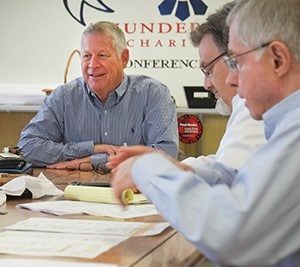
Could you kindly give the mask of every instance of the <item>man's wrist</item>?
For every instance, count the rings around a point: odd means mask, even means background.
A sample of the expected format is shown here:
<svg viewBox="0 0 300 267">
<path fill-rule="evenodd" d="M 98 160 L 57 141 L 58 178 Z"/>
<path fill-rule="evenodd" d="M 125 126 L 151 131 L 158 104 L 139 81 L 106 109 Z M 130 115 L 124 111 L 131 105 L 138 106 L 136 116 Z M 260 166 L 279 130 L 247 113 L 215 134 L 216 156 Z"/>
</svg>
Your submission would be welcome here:
<svg viewBox="0 0 300 267">
<path fill-rule="evenodd" d="M 102 173 L 106 173 L 110 172 L 110 169 L 106 167 L 106 164 L 108 159 L 108 155 L 105 153 L 99 153 L 101 154 L 96 154 L 91 156 L 91 162 L 93 166 L 95 171 Z"/>
</svg>

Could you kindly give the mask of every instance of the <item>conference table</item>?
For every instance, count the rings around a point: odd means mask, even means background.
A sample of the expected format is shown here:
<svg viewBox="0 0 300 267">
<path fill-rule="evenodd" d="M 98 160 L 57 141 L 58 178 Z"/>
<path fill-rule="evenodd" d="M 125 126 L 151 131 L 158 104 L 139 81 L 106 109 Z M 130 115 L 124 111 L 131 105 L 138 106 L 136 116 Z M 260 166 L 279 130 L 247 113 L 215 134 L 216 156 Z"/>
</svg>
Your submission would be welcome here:
<svg viewBox="0 0 300 267">
<path fill-rule="evenodd" d="M 194 246 L 185 240 L 182 235 L 173 228 L 169 227 L 159 235 L 144 237 L 131 237 L 118 245 L 92 259 L 74 258 L 59 258 L 59 260 L 82 262 L 92 262 L 111 263 L 126 266 L 144 266 L 158 267 L 163 266 L 176 267 L 182 266 L 186 267 L 191 266 L 200 266 L 205 260 L 204 256 L 196 250 Z M 0 215 L 0 228 L 7 226 L 32 217 L 49 217 L 75 219 L 103 220 L 110 220 L 106 217 L 86 215 L 75 215 L 59 216 L 17 208 L 16 205 L 20 203 L 26 203 L 36 201 L 29 198 L 12 197 L 8 199 L 5 205 L 0 206 L 0 213 L 7 212 L 5 215 Z M 60 189 L 64 189 L 65 186 L 75 181 L 88 182 L 110 181 L 110 174 L 100 174 L 94 171 L 84 172 L 77 170 L 62 170 L 34 169 L 33 177 L 42 172 Z M 131 219 L 127 219 L 124 221 L 157 222 L 163 222 L 163 219 L 159 214 Z M 43 197 L 37 201 L 61 200 L 63 196 L 57 197 Z M 7 255 L 0 254 L 0 258 L 12 257 Z M 50 260 L 55 258 L 47 257 L 42 257 L 42 259 Z M 18 259 L 23 256 L 12 256 Z M 26 256 L 26 259 L 35 258 Z"/>
</svg>

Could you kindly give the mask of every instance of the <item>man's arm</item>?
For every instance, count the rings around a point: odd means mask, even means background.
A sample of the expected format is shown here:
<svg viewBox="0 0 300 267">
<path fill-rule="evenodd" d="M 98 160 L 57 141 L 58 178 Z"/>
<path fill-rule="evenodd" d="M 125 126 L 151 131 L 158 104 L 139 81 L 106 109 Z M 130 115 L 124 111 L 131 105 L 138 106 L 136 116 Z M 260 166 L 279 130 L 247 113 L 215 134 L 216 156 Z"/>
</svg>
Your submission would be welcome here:
<svg viewBox="0 0 300 267">
<path fill-rule="evenodd" d="M 63 88 L 58 88 L 49 96 L 48 96 L 37 114 L 22 131 L 20 136 L 19 145 L 27 161 L 32 163 L 36 166 L 44 166 L 61 161 L 83 157 L 92 154 L 94 146 L 93 141 L 75 142 L 69 142 L 64 145 L 65 117 L 65 113 L 64 90 L 68 90 Z"/>
<path fill-rule="evenodd" d="M 121 190 L 120 186 L 131 186 L 135 185 L 151 200 L 162 215 L 172 226 L 178 230 L 212 261 L 226 265 L 248 265 L 254 262 L 262 266 L 274 264 L 277 260 L 297 251 L 300 237 L 299 224 L 299 195 L 296 185 L 299 181 L 297 173 L 291 173 L 287 174 L 286 170 L 292 170 L 297 163 L 284 161 L 284 154 L 275 153 L 270 146 L 266 151 L 254 155 L 245 167 L 234 177 L 229 177 L 235 174 L 220 169 L 227 181 L 232 181 L 231 185 L 221 184 L 211 186 L 199 175 L 178 169 L 173 163 L 163 156 L 157 153 L 147 154 L 141 157 L 128 159 L 130 164 L 125 160 L 123 169 L 121 164 L 114 173 L 113 183 L 117 196 Z M 270 156 L 266 165 L 266 153 Z M 285 250 L 281 250 L 283 244 L 285 244 Z M 285 164 L 272 164 L 276 162 L 280 162 Z M 124 181 L 120 181 L 121 177 Z"/>
<path fill-rule="evenodd" d="M 149 91 L 149 99 L 147 104 L 144 110 L 145 117 L 144 121 L 142 125 L 142 133 L 145 145 L 161 150 L 176 158 L 178 151 L 178 132 L 177 119 L 176 108 L 174 103 L 169 92 L 168 88 L 162 84 L 150 84 L 148 89 Z"/>
</svg>

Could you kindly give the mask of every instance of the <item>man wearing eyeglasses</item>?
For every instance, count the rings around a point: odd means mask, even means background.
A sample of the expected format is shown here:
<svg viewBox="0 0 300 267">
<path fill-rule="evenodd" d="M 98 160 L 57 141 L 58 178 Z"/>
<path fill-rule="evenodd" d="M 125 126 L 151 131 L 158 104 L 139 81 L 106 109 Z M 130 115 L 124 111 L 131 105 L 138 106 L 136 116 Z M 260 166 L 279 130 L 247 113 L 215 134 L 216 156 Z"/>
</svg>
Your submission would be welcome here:
<svg viewBox="0 0 300 267">
<path fill-rule="evenodd" d="M 195 171 L 199 168 L 202 168 L 202 164 L 210 163 L 216 161 L 220 162 L 232 168 L 237 169 L 243 164 L 250 154 L 263 144 L 265 140 L 262 122 L 256 121 L 251 117 L 249 111 L 244 104 L 244 100 L 238 97 L 236 88 L 236 84 L 227 85 L 226 80 L 229 70 L 224 60 L 224 56 L 227 54 L 228 34 L 229 28 L 226 24 L 226 19 L 235 2 L 235 0 L 226 4 L 214 13 L 207 17 L 205 22 L 199 25 L 192 31 L 190 35 L 192 43 L 198 49 L 202 64 L 201 69 L 205 76 L 204 85 L 205 89 L 214 93 L 217 99 L 216 107 L 219 113 L 226 115 L 231 114 L 224 134 L 216 153 L 208 156 L 199 156 L 198 158 L 190 157 L 181 162 L 176 162 L 177 166 L 183 169 L 190 169 Z M 148 147 L 134 146 L 118 151 L 116 156 L 111 156 L 108 164 L 109 168 L 114 168 L 128 157 L 148 152 Z"/>
<path fill-rule="evenodd" d="M 199 55 L 201 60 L 201 70 L 205 76 L 204 81 L 204 85 L 205 89 L 212 92 L 217 99 L 216 108 L 218 112 L 224 115 L 231 114 L 227 125 L 226 130 L 215 155 L 203 156 L 196 158 L 190 157 L 182 162 L 189 165 L 197 170 L 199 162 L 205 162 L 214 160 L 219 161 L 228 166 L 237 169 L 242 165 L 249 155 L 265 142 L 263 127 L 263 123 L 255 120 L 251 118 L 249 111 L 244 105 L 244 101 L 237 94 L 237 85 L 233 83 L 228 85 L 225 81 L 229 71 L 223 57 L 227 54 L 228 34 L 229 28 L 226 24 L 226 19 L 228 14 L 235 4 L 235 0 L 226 4 L 220 9 L 206 18 L 206 21 L 196 27 L 190 34 L 191 40 L 193 45 L 198 48 Z"/>
<path fill-rule="evenodd" d="M 226 80 L 228 84 L 236 84 L 238 93 L 245 101 L 252 117 L 258 120 L 263 120 L 267 142 L 253 154 L 237 172 L 223 165 L 216 163 L 210 166 L 206 164 L 201 173 L 180 170 L 174 162 L 161 153 L 151 153 L 126 160 L 114 170 L 113 184 L 116 196 L 120 198 L 122 190 L 136 185 L 150 199 L 166 220 L 189 240 L 207 257 L 218 266 L 299 267 L 300 263 L 300 168 L 299 160 L 300 138 L 300 0 L 239 0 L 227 18 L 230 28 L 228 51 L 225 61 L 231 70 Z M 210 185 L 206 180 L 214 178 L 218 180 L 218 184 Z"/>
</svg>

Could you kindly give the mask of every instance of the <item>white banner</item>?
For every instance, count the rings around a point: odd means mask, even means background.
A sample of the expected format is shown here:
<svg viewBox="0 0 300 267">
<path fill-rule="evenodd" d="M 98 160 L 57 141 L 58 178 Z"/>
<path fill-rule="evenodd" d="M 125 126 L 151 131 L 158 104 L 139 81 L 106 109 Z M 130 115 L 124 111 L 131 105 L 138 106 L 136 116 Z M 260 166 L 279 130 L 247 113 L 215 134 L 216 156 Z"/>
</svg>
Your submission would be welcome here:
<svg viewBox="0 0 300 267">
<path fill-rule="evenodd" d="M 151 76 L 160 80 L 166 84 L 175 98 L 178 106 L 187 107 L 183 86 L 203 85 L 203 76 L 199 69 L 198 51 L 190 44 L 189 33 L 196 23 L 203 22 L 206 16 L 228 1 L 222 0 L 136 0 L 30 0 L 23 1 L 14 0 L 0 2 L 0 23 L 1 31 L 0 54 L 1 58 L 0 71 L 0 88 L 4 91 L 5 85 L 20 84 L 20 91 L 27 84 L 43 84 L 47 87 L 63 83 L 63 76 L 67 58 L 72 51 L 79 48 L 81 35 L 86 25 L 99 20 L 108 20 L 116 23 L 124 30 L 126 37 L 131 59 L 125 72 L 129 74 L 143 74 Z M 68 80 L 75 78 L 81 74 L 79 59 L 75 56 L 70 69 Z"/>
</svg>

